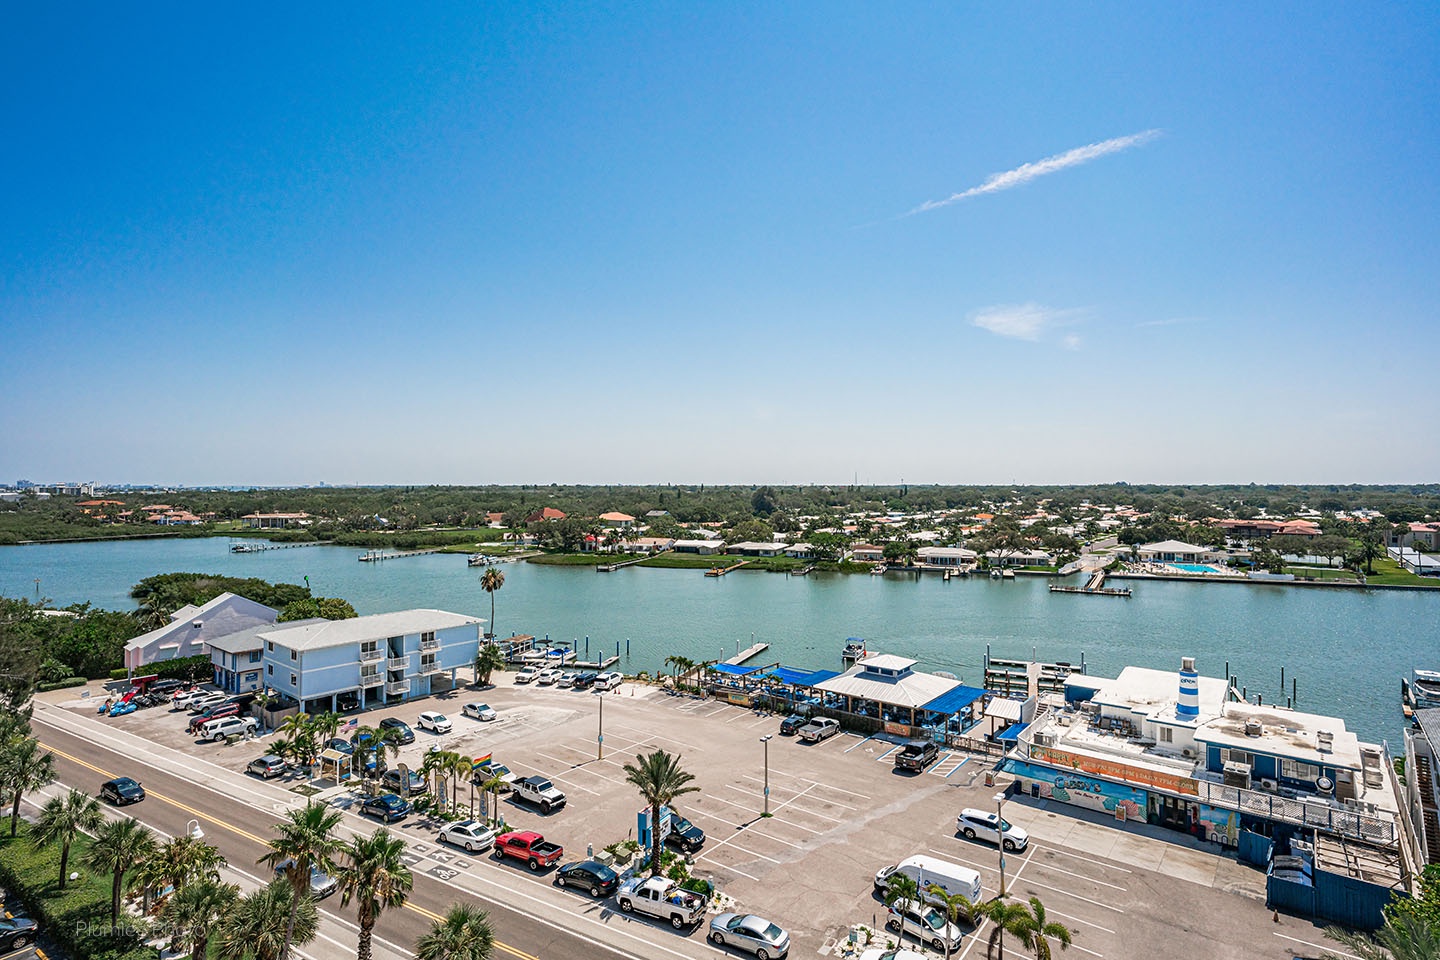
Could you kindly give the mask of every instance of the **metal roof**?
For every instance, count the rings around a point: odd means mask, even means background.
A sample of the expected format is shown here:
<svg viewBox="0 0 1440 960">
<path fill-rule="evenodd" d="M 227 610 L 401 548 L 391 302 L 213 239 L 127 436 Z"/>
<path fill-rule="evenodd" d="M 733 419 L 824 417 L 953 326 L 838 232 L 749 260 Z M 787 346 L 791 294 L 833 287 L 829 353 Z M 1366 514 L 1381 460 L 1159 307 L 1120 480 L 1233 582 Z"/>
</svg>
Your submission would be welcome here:
<svg viewBox="0 0 1440 960">
<path fill-rule="evenodd" d="M 765 676 L 773 677 L 783 683 L 791 685 L 804 685 L 814 674 L 809 671 L 781 666 L 770 670 Z"/>
<path fill-rule="evenodd" d="M 712 664 L 710 669 L 716 672 L 730 675 L 743 676 L 754 673 L 762 669 L 761 667 L 748 667 L 740 665 L 725 663 Z"/>
<path fill-rule="evenodd" d="M 824 691 L 869 700 L 888 705 L 906 707 L 921 707 L 960 685 L 958 681 L 946 679 L 930 674 L 907 671 L 899 675 L 889 676 L 863 671 L 863 661 L 845 673 L 811 685 Z"/>
<path fill-rule="evenodd" d="M 955 713 L 984 696 L 986 691 L 980 688 L 961 685 L 955 687 L 925 704 L 923 709 L 932 712 L 948 714 Z"/>
<path fill-rule="evenodd" d="M 824 670 L 819 670 L 804 677 L 798 681 L 798 685 L 809 687 L 814 687 L 820 683 L 840 675 L 838 671 Z"/>
<path fill-rule="evenodd" d="M 275 628 L 261 634 L 262 639 L 291 650 L 310 650 L 437 630 L 484 623 L 483 619 L 434 609 L 411 609 L 303 626 L 277 624 Z"/>
<path fill-rule="evenodd" d="M 1013 742 L 1018 740 L 1019 735 L 1030 725 L 1025 723 L 1013 723 L 1002 730 L 995 738 L 999 742 Z"/>
</svg>

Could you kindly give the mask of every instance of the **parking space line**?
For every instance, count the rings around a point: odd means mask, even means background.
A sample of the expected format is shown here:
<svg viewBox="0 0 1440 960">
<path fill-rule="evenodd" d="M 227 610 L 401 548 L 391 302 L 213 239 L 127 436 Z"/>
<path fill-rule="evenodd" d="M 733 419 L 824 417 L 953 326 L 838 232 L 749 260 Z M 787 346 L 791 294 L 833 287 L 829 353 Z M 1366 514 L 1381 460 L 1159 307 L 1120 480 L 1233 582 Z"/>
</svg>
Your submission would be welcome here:
<svg viewBox="0 0 1440 960">
<path fill-rule="evenodd" d="M 1064 913 L 1047 906 L 1047 913 L 1078 923 L 1080 923 L 1106 933 L 1114 935 L 1115 931 L 1080 917 Z"/>
<path fill-rule="evenodd" d="M 843 752 L 848 753 L 872 739 L 874 737 L 866 737 L 857 743 L 852 745 Z"/>
<path fill-rule="evenodd" d="M 732 802 L 714 794 L 706 794 L 707 798 L 745 811 L 753 815 L 755 811 L 753 807 Z M 819 836 L 823 831 L 811 828 L 795 822 L 772 817 L 771 822 L 786 824 Z"/>
<path fill-rule="evenodd" d="M 1045 848 L 1039 852 L 1057 854 L 1081 860 L 1085 862 L 1090 863 L 1105 869 L 1117 870 L 1127 874 L 1132 874 L 1133 871 L 1116 865 L 1103 863 L 1089 857 L 1085 857 L 1054 848 Z"/>
<path fill-rule="evenodd" d="M 1324 946 L 1276 932 L 1274 935 L 1283 939 L 1313 947 L 1319 950 L 1335 954 L 1342 957 L 1351 958 L 1351 960 L 1360 960 L 1360 958 L 1353 954 L 1338 950 L 1332 946 Z"/>
<path fill-rule="evenodd" d="M 967 756 L 961 759 L 960 763 L 943 776 L 947 779 L 969 762 L 971 758 Z"/>
<path fill-rule="evenodd" d="M 862 800 L 871 800 L 870 796 L 835 786 L 826 783 L 790 773 L 786 771 L 771 769 L 771 777 L 782 776 L 797 780 L 803 783 L 809 784 L 856 797 Z"/>
<path fill-rule="evenodd" d="M 892 753 L 898 749 L 899 749 L 899 745 L 892 745 L 890 748 L 875 758 L 875 762 L 881 762 Z"/>
<path fill-rule="evenodd" d="M 1081 880 L 1124 892 L 1128 892 L 1125 887 L 1104 881 L 1095 879 L 1047 864 L 1042 861 L 1032 859 L 1031 862 L 1037 867 L 1064 874 Z"/>
<path fill-rule="evenodd" d="M 827 799 L 824 802 L 850 810 L 855 810 L 856 807 L 836 801 Z M 758 783 L 763 783 L 763 780 L 750 775 L 743 775 L 745 779 L 753 780 Z M 811 781 L 811 786 L 807 788 L 805 792 L 818 786 L 824 785 Z M 821 799 L 817 797 L 816 799 Z"/>
<path fill-rule="evenodd" d="M 559 781 L 584 792 L 599 796 L 599 792 L 577 784 L 561 776 L 547 774 L 539 768 L 522 762 L 511 759 L 510 763 L 516 766 L 523 767 L 530 769 L 541 775 L 546 776 L 553 781 Z"/>
<path fill-rule="evenodd" d="M 691 819 L 702 821 L 714 821 L 734 829 L 740 829 L 742 825 L 724 819 L 718 816 L 706 813 L 695 813 Z M 798 849 L 802 845 L 757 831 L 753 824 L 745 829 L 751 834 Z"/>
<path fill-rule="evenodd" d="M 843 821 L 814 811 L 801 806 L 797 811 L 804 814 L 826 820 L 839 825 Z M 778 806 L 772 803 L 771 810 L 772 814 L 777 811 L 786 807 L 803 797 L 810 788 L 785 801 L 781 802 Z M 740 786 L 727 783 L 726 786 L 746 793 L 746 795 L 758 798 L 763 801 L 763 793 L 750 793 Z"/>
<path fill-rule="evenodd" d="M 650 731 L 642 730 L 623 724 L 612 724 L 612 729 L 616 728 L 630 730 L 642 734 L 648 739 L 659 739 L 678 744 L 686 749 L 698 751 L 702 751 L 703 748 L 693 745 L 664 734 L 657 734 Z"/>
<path fill-rule="evenodd" d="M 1100 901 L 1085 897 L 1057 887 L 1051 886 L 1026 877 L 1026 882 L 1038 887 L 1095 905 L 1119 914 L 1125 914 L 1125 910 Z"/>
</svg>

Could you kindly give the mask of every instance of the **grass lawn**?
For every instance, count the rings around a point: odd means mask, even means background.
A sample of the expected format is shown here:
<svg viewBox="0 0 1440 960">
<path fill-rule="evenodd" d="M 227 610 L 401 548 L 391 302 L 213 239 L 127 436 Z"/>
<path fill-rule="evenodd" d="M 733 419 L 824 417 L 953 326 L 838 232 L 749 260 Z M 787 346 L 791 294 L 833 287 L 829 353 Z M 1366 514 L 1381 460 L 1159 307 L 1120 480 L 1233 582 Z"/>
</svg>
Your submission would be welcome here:
<svg viewBox="0 0 1440 960">
<path fill-rule="evenodd" d="M 1373 561 L 1374 574 L 1366 576 L 1366 583 L 1384 585 L 1401 585 L 1427 587 L 1440 590 L 1440 583 L 1434 578 L 1421 578 L 1407 571 L 1391 558 L 1378 558 Z"/>
<path fill-rule="evenodd" d="M 1347 569 L 1305 566 L 1287 566 L 1283 572 L 1295 575 L 1299 579 L 1347 581 L 1352 582 L 1357 580 L 1356 574 L 1352 571 Z"/>
<path fill-rule="evenodd" d="M 627 554 L 565 553 L 549 553 L 529 558 L 526 562 L 542 565 L 577 566 L 596 566 L 627 561 L 637 559 L 637 555 Z"/>
<path fill-rule="evenodd" d="M 672 552 L 653 556 L 643 561 L 637 566 L 676 569 L 705 569 L 729 566 L 743 559 L 724 555 L 704 555 Z"/>
</svg>

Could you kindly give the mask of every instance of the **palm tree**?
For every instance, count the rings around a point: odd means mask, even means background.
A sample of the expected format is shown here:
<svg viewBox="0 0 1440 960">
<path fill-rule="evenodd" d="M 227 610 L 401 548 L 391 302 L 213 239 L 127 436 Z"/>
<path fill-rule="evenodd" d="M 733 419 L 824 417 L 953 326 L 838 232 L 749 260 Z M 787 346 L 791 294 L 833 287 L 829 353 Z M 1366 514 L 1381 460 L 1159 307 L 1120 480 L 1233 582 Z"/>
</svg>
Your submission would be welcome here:
<svg viewBox="0 0 1440 960">
<path fill-rule="evenodd" d="M 458 806 L 458 787 L 460 782 L 469 776 L 472 770 L 472 760 L 463 754 L 455 751 L 446 752 L 448 768 L 447 772 L 451 782 L 451 805 L 452 809 Z"/>
<path fill-rule="evenodd" d="M 1053 955 L 1050 945 L 1051 938 L 1058 941 L 1063 952 L 1071 944 L 1074 933 L 1060 923 L 1046 920 L 1045 910 L 1038 898 L 1031 897 L 1028 904 L 997 899 L 985 906 L 985 914 L 994 924 L 987 946 L 986 957 L 990 957 L 998 944 L 1000 960 L 1004 958 L 1004 935 L 1008 933 L 1016 937 L 1026 948 L 1034 951 L 1036 960 L 1051 960 Z"/>
<path fill-rule="evenodd" d="M 475 683 L 480 686 L 489 686 L 492 673 L 498 670 L 504 670 L 506 663 L 504 655 L 497 644 L 490 642 L 484 642 L 479 645 L 474 666 L 475 672 Z"/>
<path fill-rule="evenodd" d="M 11 740 L 8 736 L 0 744 L 0 790 L 11 803 L 10 836 L 15 837 L 17 833 L 20 807 L 25 794 L 45 786 L 54 781 L 54 755 L 49 752 L 40 753 L 40 744 L 30 735 L 27 723 L 24 733 Z"/>
<path fill-rule="evenodd" d="M 950 894 L 942 885 L 930 884 L 925 891 L 936 903 L 942 906 L 948 922 L 958 925 L 962 922 L 972 927 L 983 913 L 983 909 L 961 893 Z M 946 957 L 950 957 L 950 947 L 947 939 L 946 948 Z"/>
<path fill-rule="evenodd" d="M 78 832 L 93 832 L 100 827 L 104 819 L 97 799 L 72 788 L 65 795 L 51 798 L 44 804 L 32 830 L 32 841 L 38 846 L 47 846 L 57 842 L 61 844 L 60 873 L 59 888 L 64 889 L 68 876 L 68 864 L 71 845 Z"/>
<path fill-rule="evenodd" d="M 309 717 L 310 728 L 318 743 L 322 743 L 336 737 L 343 720 L 338 713 L 327 711 Z"/>
<path fill-rule="evenodd" d="M 357 920 L 359 931 L 356 960 L 370 960 L 373 929 L 381 914 L 387 908 L 404 906 L 413 885 L 412 874 L 404 859 L 405 841 L 382 827 L 369 837 L 359 836 L 352 838 L 343 850 L 346 861 L 340 868 L 337 879 L 342 896 L 342 906 L 347 905 L 354 899 L 358 905 Z"/>
<path fill-rule="evenodd" d="M 438 797 L 443 803 L 444 793 L 443 779 L 448 779 L 448 773 L 450 766 L 450 752 L 432 750 L 425 754 L 422 761 L 420 772 L 432 794 L 436 794 L 436 774 L 439 773 L 442 783 L 438 789 Z"/>
<path fill-rule="evenodd" d="M 189 884 L 203 880 L 218 880 L 220 869 L 226 862 L 216 847 L 188 835 L 181 835 L 164 842 L 150 855 L 139 861 L 132 883 L 142 889 L 147 895 L 152 891 L 164 891 L 169 888 L 179 891 Z"/>
<path fill-rule="evenodd" d="M 650 868 L 652 878 L 660 874 L 660 809 L 682 795 L 699 791 L 698 787 L 689 784 L 695 777 L 679 767 L 679 755 L 673 756 L 662 750 L 658 749 L 648 755 L 637 754 L 638 764 L 626 763 L 623 768 L 628 782 L 636 787 L 650 807 L 651 841 Z"/>
<path fill-rule="evenodd" d="M 112 926 L 117 926 L 125 871 L 153 855 L 158 848 L 154 835 L 148 828 L 132 818 L 124 817 L 104 822 L 95 832 L 94 840 L 84 857 L 86 865 L 97 871 L 109 871 L 112 875 Z"/>
<path fill-rule="evenodd" d="M 207 878 L 178 890 L 165 904 L 162 915 L 173 934 L 172 949 L 178 949 L 177 944 L 189 948 L 190 960 L 203 960 L 207 953 L 211 935 L 240 897 L 238 886 Z"/>
<path fill-rule="evenodd" d="M 284 718 L 276 728 L 276 732 L 286 740 L 287 752 L 296 762 L 306 765 L 311 765 L 319 751 L 319 746 L 314 723 L 309 716 L 298 712 Z"/>
<path fill-rule="evenodd" d="M 1440 955 L 1440 928 L 1412 916 L 1389 916 L 1382 927 L 1372 934 L 1349 931 L 1334 927 L 1326 928 L 1323 935 L 1348 947 L 1348 955 L 1362 960 L 1431 960 Z M 1342 960 L 1336 954 L 1325 953 L 1324 960 Z"/>
<path fill-rule="evenodd" d="M 313 899 L 307 894 L 297 897 L 290 884 L 281 878 L 242 898 L 226 911 L 218 929 L 214 952 L 215 960 L 283 960 L 292 944 L 305 944 L 313 940 L 318 931 L 318 912 Z"/>
<path fill-rule="evenodd" d="M 884 894 L 884 901 L 888 907 L 897 907 L 903 914 L 920 903 L 920 888 L 917 880 L 906 873 L 896 871 L 887 877 Z M 901 928 L 903 932 L 903 919 Z"/>
<path fill-rule="evenodd" d="M 494 566 L 489 566 L 480 577 L 480 586 L 490 597 L 492 614 L 489 626 L 489 634 L 495 637 L 495 593 L 502 588 L 505 582 L 505 574 Z"/>
<path fill-rule="evenodd" d="M 278 837 L 270 841 L 271 851 L 257 862 L 274 868 L 289 859 L 284 878 L 293 894 L 287 902 L 288 911 L 283 944 L 277 960 L 287 960 L 302 902 L 309 899 L 311 873 L 314 868 L 332 876 L 336 870 L 334 857 L 341 847 L 333 834 L 343 818 L 340 812 L 320 804 L 308 803 L 304 808 L 289 811 L 286 819 L 277 825 Z"/>
<path fill-rule="evenodd" d="M 399 731 L 393 728 L 378 729 L 364 726 L 359 726 L 349 742 L 354 746 L 356 760 L 361 769 L 365 768 L 367 757 L 373 757 L 375 761 L 375 775 L 379 776 L 387 767 L 387 756 L 392 757 L 398 756 L 401 748 Z"/>
<path fill-rule="evenodd" d="M 451 906 L 443 918 L 434 921 L 430 930 L 419 938 L 416 945 L 417 960 L 491 960 L 494 949 L 494 932 L 487 913 L 479 908 L 470 904 L 456 903 Z"/>
</svg>

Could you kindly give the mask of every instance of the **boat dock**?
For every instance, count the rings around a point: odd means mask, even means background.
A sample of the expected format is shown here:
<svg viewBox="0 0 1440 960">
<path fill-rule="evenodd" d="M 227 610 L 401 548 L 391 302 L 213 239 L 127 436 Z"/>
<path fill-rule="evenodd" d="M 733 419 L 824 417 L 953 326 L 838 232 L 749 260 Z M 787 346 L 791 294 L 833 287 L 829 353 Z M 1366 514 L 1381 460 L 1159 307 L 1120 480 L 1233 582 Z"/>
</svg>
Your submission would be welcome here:
<svg viewBox="0 0 1440 960">
<path fill-rule="evenodd" d="M 569 667 L 591 670 L 605 670 L 617 663 L 620 657 L 613 655 L 604 658 L 598 661 L 574 661 L 568 664 Z"/>
<path fill-rule="evenodd" d="M 622 568 L 640 563 L 644 560 L 650 558 L 647 556 L 642 556 L 630 560 L 607 564 L 601 564 L 596 566 L 596 572 L 613 572 Z"/>
<path fill-rule="evenodd" d="M 1033 671 L 1037 692 L 1064 693 L 1064 681 L 1072 674 L 1086 672 L 1083 653 L 1078 666 L 1068 662 L 1043 662 L 991 657 L 987 646 L 983 672 L 983 686 L 987 690 L 1008 696 L 1019 695 L 1023 697 L 1028 695 Z"/>
<path fill-rule="evenodd" d="M 813 563 L 796 570 L 787 571 L 787 575 L 798 576 L 806 576 L 815 570 L 816 565 Z"/>
<path fill-rule="evenodd" d="M 765 651 L 769 647 L 768 643 L 762 642 L 754 644 L 742 651 L 734 657 L 724 661 L 729 665 L 739 665 Z"/>
<path fill-rule="evenodd" d="M 710 568 L 705 571 L 705 576 L 710 577 L 720 577 L 749 563 L 751 561 L 747 559 L 738 562 L 728 567 L 720 568 Z"/>
<path fill-rule="evenodd" d="M 1103 587 L 1107 572 L 1102 568 L 1094 571 L 1084 587 L 1051 584 L 1049 588 L 1051 592 L 1130 597 L 1131 593 L 1131 588 L 1111 588 Z"/>
<path fill-rule="evenodd" d="M 250 542 L 232 543 L 229 550 L 233 553 L 251 553 L 275 550 L 322 546 L 330 544 L 324 541 L 309 541 L 305 542 L 276 543 L 272 542 Z"/>
<path fill-rule="evenodd" d="M 441 548 L 404 551 L 389 553 L 374 550 L 368 551 L 357 559 L 361 562 L 375 562 L 434 554 L 443 552 Z"/>
</svg>

